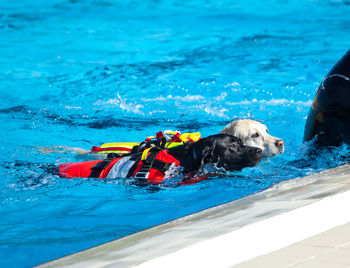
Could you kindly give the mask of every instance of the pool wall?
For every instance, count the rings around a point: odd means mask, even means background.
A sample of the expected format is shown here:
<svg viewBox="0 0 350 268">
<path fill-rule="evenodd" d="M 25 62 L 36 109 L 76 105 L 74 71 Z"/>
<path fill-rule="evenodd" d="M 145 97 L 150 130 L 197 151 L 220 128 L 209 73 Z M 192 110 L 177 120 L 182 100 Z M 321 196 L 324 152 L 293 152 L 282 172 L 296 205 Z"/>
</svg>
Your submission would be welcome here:
<svg viewBox="0 0 350 268">
<path fill-rule="evenodd" d="M 39 266 L 40 267 L 185 267 L 229 267 L 268 253 L 343 224 L 350 222 L 350 213 L 344 213 L 344 204 L 350 204 L 350 164 L 342 166 L 305 177 L 281 182 L 259 193 L 196 213 L 128 236 Z"/>
</svg>

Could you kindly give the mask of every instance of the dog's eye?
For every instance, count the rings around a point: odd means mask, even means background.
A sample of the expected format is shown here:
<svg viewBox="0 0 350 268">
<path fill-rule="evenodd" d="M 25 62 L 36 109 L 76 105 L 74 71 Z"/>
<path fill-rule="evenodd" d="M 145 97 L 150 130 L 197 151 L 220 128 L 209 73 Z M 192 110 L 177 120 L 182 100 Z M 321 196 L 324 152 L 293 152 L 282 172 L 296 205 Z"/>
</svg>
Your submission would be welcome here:
<svg viewBox="0 0 350 268">
<path fill-rule="evenodd" d="M 228 147 L 228 151 L 231 152 L 236 153 L 240 151 L 240 146 L 238 144 L 234 143 L 235 144 L 230 144 Z"/>
<path fill-rule="evenodd" d="M 259 133 L 255 133 L 250 137 L 253 138 L 258 138 L 260 136 Z"/>
<path fill-rule="evenodd" d="M 238 144 L 232 143 L 229 145 L 229 149 L 235 150 L 238 146 L 236 145 Z"/>
</svg>

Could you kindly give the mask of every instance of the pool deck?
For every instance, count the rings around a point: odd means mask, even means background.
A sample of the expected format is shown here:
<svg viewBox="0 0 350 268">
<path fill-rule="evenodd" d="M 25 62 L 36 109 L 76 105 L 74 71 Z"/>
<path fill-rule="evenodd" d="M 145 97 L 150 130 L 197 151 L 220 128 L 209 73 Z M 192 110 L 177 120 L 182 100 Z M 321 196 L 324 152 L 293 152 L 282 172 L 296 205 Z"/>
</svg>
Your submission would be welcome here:
<svg viewBox="0 0 350 268">
<path fill-rule="evenodd" d="M 295 267 L 299 268 L 306 267 L 350 267 L 350 213 L 347 207 L 350 202 L 350 164 L 305 177 L 279 183 L 259 193 L 187 216 L 81 252 L 44 264 L 40 267 L 152 267 L 237 267 L 241 268 L 252 267 Z"/>
</svg>

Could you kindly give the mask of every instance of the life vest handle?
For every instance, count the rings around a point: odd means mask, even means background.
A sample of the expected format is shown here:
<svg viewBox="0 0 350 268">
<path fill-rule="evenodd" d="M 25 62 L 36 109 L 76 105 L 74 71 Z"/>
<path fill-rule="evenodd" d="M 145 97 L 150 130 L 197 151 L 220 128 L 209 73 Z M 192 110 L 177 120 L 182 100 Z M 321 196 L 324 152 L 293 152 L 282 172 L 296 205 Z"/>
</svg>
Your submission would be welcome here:
<svg viewBox="0 0 350 268">
<path fill-rule="evenodd" d="M 152 147 L 154 148 L 149 148 L 145 150 L 142 154 L 141 161 L 142 161 L 142 165 L 139 171 L 135 174 L 134 178 L 139 179 L 147 179 L 150 171 L 153 166 L 155 159 L 158 154 L 162 149 L 158 147 Z"/>
</svg>

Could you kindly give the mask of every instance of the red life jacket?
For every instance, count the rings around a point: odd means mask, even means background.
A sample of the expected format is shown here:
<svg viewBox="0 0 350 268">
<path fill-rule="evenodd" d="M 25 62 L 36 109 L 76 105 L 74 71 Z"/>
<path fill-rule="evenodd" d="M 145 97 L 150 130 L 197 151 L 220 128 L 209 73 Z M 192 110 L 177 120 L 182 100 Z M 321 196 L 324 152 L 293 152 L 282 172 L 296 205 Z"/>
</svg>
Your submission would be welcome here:
<svg viewBox="0 0 350 268">
<path fill-rule="evenodd" d="M 129 176 L 138 179 L 145 179 L 152 184 L 158 184 L 162 183 L 165 177 L 165 173 L 171 165 L 180 166 L 180 162 L 174 157 L 167 152 L 167 150 L 153 151 L 146 152 L 147 156 L 144 160 L 141 160 L 141 154 L 138 160 L 136 160 L 134 166 L 130 169 Z M 85 177 L 106 178 L 115 164 L 123 158 L 118 156 L 117 158 L 100 160 L 89 161 L 63 164 L 59 166 L 59 173 L 61 177 L 68 178 Z"/>
</svg>

